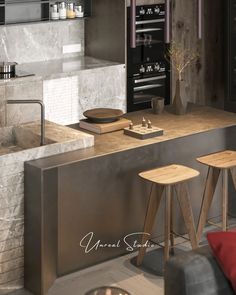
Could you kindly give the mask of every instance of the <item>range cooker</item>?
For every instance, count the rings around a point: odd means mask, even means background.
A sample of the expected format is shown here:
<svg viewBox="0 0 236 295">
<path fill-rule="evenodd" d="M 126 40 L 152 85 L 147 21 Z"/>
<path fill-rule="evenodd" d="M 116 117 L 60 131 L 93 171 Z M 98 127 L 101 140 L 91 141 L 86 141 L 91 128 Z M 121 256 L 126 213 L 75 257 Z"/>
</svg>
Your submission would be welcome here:
<svg viewBox="0 0 236 295">
<path fill-rule="evenodd" d="M 16 70 L 16 72 L 10 73 L 0 73 L 0 80 L 4 80 L 16 78 L 21 78 L 25 77 L 34 76 L 34 74 L 30 73 L 24 71 Z"/>
<path fill-rule="evenodd" d="M 1 62 L 0 60 L 0 80 L 3 80 L 15 78 L 19 78 L 24 77 L 33 76 L 35 75 L 24 71 L 19 70 L 17 67 L 17 63 L 15 62 Z"/>
<path fill-rule="evenodd" d="M 128 6 L 128 26 L 127 71 L 127 111 L 129 112 L 152 107 L 151 106 L 151 99 L 156 96 L 164 97 L 167 105 L 170 101 L 170 69 L 166 54 L 165 33 L 165 4 L 158 4 L 156 5 L 150 5 L 136 6 L 134 11 Z"/>
</svg>

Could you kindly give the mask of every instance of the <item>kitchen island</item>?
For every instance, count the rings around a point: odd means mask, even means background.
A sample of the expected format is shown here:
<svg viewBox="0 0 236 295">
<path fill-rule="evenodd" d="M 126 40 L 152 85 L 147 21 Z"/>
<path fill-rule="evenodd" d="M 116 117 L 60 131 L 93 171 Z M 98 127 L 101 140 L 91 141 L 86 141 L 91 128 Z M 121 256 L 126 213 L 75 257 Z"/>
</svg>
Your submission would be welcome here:
<svg viewBox="0 0 236 295">
<path fill-rule="evenodd" d="M 153 125 L 164 129 L 163 136 L 142 141 L 125 135 L 120 131 L 102 135 L 95 135 L 95 146 L 84 149 L 26 163 L 25 168 L 25 177 L 26 181 L 25 192 L 26 215 L 25 234 L 25 286 L 35 294 L 45 294 L 57 277 L 124 254 L 130 250 L 124 240 L 130 234 L 142 231 L 150 186 L 139 179 L 138 172 L 172 163 L 183 164 L 201 171 L 201 176 L 191 181 L 190 186 L 191 199 L 196 223 L 198 217 L 207 169 L 194 160 L 202 155 L 225 149 L 236 149 L 236 114 L 229 113 L 207 107 L 190 106 L 189 112 L 184 116 L 177 116 L 171 113 L 171 108 L 161 115 L 154 115 L 148 110 L 125 115 L 136 124 L 144 117 L 151 120 Z M 163 215 L 161 206 L 153 237 L 162 233 Z M 91 237 L 90 247 L 100 240 L 102 244 L 114 244 L 112 246 L 85 249 Z M 217 197 L 211 209 L 210 215 L 217 213 L 219 201 Z M 178 211 L 176 211 L 176 226 L 180 231 L 184 231 L 178 217 Z M 133 236 L 129 236 L 129 241 L 132 245 Z M 216 193 L 220 196 L 220 186 Z M 234 202 L 230 200 L 230 208 Z"/>
</svg>

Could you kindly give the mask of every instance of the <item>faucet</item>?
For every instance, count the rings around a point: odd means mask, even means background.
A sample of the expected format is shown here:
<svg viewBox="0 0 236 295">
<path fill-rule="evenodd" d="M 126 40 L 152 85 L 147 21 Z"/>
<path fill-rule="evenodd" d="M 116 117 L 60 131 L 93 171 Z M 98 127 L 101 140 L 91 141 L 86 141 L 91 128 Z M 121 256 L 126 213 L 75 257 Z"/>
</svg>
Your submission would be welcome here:
<svg viewBox="0 0 236 295">
<path fill-rule="evenodd" d="M 45 145 L 45 107 L 44 103 L 40 100 L 6 100 L 6 103 L 9 104 L 39 104 L 41 108 L 41 139 L 40 144 L 41 146 Z"/>
</svg>

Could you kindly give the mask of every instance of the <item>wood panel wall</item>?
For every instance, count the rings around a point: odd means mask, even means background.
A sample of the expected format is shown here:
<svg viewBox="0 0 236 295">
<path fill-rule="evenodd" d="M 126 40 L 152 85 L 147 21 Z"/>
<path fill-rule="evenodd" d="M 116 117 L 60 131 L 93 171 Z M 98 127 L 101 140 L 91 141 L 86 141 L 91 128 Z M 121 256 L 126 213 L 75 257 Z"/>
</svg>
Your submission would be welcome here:
<svg viewBox="0 0 236 295">
<path fill-rule="evenodd" d="M 197 18 L 198 14 L 197 4 L 197 0 L 172 0 L 172 40 L 177 43 L 198 52 L 199 56 L 198 60 L 190 67 L 186 71 L 184 76 L 185 82 L 186 80 L 184 95 L 186 100 L 191 102 L 205 105 L 209 105 L 220 108 L 224 108 L 224 49 L 223 45 L 224 41 L 224 0 L 204 0 L 203 19 L 203 36 L 202 40 L 198 40 L 197 35 Z M 172 98 L 175 91 L 175 75 L 173 72 L 172 79 Z"/>
<path fill-rule="evenodd" d="M 203 103 L 203 97 L 202 92 L 203 90 L 201 86 L 203 82 L 202 55 L 201 42 L 198 41 L 197 36 L 197 0 L 172 0 L 172 41 L 176 43 L 179 46 L 190 49 L 198 53 L 200 57 L 193 65 L 187 68 L 183 76 L 185 83 L 185 91 L 181 94 L 186 97 L 184 98 L 188 101 L 196 103 Z M 175 88 L 176 74 L 173 70 L 172 79 L 172 98 L 175 93 Z"/>
<path fill-rule="evenodd" d="M 224 108 L 225 93 L 226 61 L 226 42 L 225 25 L 226 21 L 225 18 L 226 0 L 204 0 L 205 5 L 204 14 L 204 27 L 202 60 L 203 69 L 204 77 L 203 83 L 204 87 L 204 93 L 205 103 L 214 107 L 220 108 Z"/>
</svg>

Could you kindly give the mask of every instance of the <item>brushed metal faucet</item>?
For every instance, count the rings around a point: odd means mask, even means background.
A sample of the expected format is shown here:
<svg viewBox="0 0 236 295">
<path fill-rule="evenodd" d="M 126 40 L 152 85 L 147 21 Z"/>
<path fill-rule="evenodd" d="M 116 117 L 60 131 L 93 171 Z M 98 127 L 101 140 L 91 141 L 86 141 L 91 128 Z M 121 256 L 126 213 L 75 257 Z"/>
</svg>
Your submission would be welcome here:
<svg viewBox="0 0 236 295">
<path fill-rule="evenodd" d="M 9 104 L 39 104 L 41 108 L 41 139 L 40 144 L 41 146 L 45 145 L 45 107 L 44 103 L 40 100 L 7 100 L 6 103 Z"/>
</svg>

